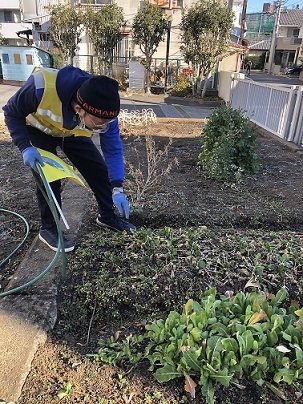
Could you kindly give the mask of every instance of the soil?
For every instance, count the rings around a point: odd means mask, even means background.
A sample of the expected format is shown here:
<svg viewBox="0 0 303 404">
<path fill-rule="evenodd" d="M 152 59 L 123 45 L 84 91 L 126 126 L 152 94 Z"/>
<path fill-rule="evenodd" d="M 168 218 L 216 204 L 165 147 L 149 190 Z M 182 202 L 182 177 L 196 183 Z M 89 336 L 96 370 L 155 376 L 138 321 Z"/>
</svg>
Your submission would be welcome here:
<svg viewBox="0 0 303 404">
<path fill-rule="evenodd" d="M 132 203 L 131 221 L 139 228 L 161 229 L 165 227 L 179 228 L 205 226 L 210 229 L 234 229 L 244 232 L 252 230 L 265 231 L 290 231 L 300 235 L 303 231 L 302 188 L 303 168 L 302 149 L 290 147 L 277 139 L 262 134 L 258 137 L 256 151 L 263 168 L 258 174 L 245 176 L 239 184 L 213 182 L 197 165 L 197 159 L 201 149 L 201 133 L 204 123 L 200 121 L 158 121 L 146 130 L 139 128 L 125 128 L 122 132 L 127 172 L 126 190 Z M 77 330 L 66 332 L 59 313 L 57 325 L 44 346 L 40 348 L 32 364 L 32 369 L 27 379 L 18 404 L 72 402 L 107 403 L 203 403 L 204 399 L 199 394 L 194 400 L 183 389 L 182 382 L 177 380 L 161 385 L 157 383 L 145 364 L 122 370 L 85 359 L 85 354 L 95 352 L 97 341 L 101 334 L 110 334 L 113 330 L 106 324 L 93 324 L 90 330 L 91 338 L 86 344 L 87 324 L 78 323 Z M 11 143 L 6 129 L 2 125 L 0 132 L 1 207 L 25 217 L 30 226 L 29 236 L 21 249 L 1 268 L 0 282 L 2 291 L 39 230 L 39 220 L 34 190 L 35 186 L 29 169 L 24 168 L 21 155 Z M 145 171 L 145 131 L 154 136 L 157 149 L 164 150 L 171 139 L 166 160 L 164 152 L 159 174 L 159 181 L 148 189 L 138 201 L 131 165 Z M 269 391 L 246 380 L 245 389 L 239 390 L 235 385 L 228 389 L 219 388 L 217 403 L 281 403 L 285 401 Z M 0 235 L 1 243 L 0 262 L 23 240 L 25 232 L 24 222 L 10 213 L 0 211 L 1 219 Z M 98 230 L 95 223 L 96 207 L 92 199 L 92 205 L 86 214 L 76 247 L 92 242 L 90 235 Z M 73 387 L 73 392 L 60 400 L 57 393 L 61 389 L 66 390 L 68 381 Z M 58 298 L 59 312 L 66 311 L 63 287 Z M 288 402 L 299 403 L 302 398 L 298 392 L 291 391 Z M 243 287 L 243 282 L 233 277 L 234 289 Z M 141 326 L 132 324 L 123 324 L 124 329 Z M 168 173 L 167 167 L 170 162 L 171 168 Z"/>
</svg>

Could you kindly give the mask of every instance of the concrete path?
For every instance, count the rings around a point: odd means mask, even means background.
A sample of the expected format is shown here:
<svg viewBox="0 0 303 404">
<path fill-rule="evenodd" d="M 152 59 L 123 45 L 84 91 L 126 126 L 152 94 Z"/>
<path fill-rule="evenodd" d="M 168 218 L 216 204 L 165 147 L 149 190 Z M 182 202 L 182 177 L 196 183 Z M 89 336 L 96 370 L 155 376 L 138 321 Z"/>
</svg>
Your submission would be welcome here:
<svg viewBox="0 0 303 404">
<path fill-rule="evenodd" d="M 158 118 L 180 118 L 203 119 L 209 116 L 218 105 L 218 103 L 210 102 L 201 102 L 201 105 L 197 102 L 175 97 L 171 97 L 163 94 L 156 95 L 152 94 L 139 94 L 120 92 L 121 104 L 121 109 L 127 109 L 128 111 L 152 108 Z M 3 112 L 2 107 L 6 104 L 8 99 L 19 89 L 19 87 L 5 84 L 0 84 L 0 119 L 3 118 Z"/>
<path fill-rule="evenodd" d="M 218 107 L 219 103 L 217 102 L 203 102 L 201 99 L 200 103 L 189 99 L 185 99 L 178 97 L 172 97 L 168 95 L 138 94 L 121 93 L 121 108 L 129 111 L 136 110 L 149 109 L 149 108 L 153 109 L 158 119 L 159 118 L 166 118 L 201 119 L 205 119 Z"/>
</svg>

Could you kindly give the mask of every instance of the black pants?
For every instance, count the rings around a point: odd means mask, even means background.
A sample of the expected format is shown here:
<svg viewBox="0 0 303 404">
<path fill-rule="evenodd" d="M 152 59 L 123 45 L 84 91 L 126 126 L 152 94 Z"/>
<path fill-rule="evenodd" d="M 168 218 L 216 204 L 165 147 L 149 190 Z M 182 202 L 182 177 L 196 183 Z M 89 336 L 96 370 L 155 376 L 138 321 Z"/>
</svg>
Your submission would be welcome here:
<svg viewBox="0 0 303 404">
<path fill-rule="evenodd" d="M 33 146 L 40 148 L 57 155 L 56 147 L 60 147 L 71 162 L 80 172 L 95 195 L 99 208 L 100 213 L 103 218 L 112 216 L 114 212 L 110 182 L 109 181 L 107 168 L 103 158 L 91 139 L 87 137 L 76 137 L 74 136 L 62 138 L 49 136 L 34 128 L 28 126 L 28 131 L 31 142 Z M 48 205 L 39 188 L 37 188 L 37 194 L 38 202 L 41 218 L 41 229 L 49 229 L 55 227 L 55 221 L 52 213 Z M 59 204 L 61 207 L 61 181 L 59 180 L 51 183 L 50 185 Z"/>
</svg>

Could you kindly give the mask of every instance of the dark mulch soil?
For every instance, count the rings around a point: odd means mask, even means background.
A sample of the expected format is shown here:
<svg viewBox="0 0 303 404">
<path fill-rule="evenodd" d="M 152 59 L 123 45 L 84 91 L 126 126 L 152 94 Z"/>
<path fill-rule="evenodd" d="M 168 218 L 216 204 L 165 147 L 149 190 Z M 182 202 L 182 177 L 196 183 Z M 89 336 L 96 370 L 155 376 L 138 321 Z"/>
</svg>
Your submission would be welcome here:
<svg viewBox="0 0 303 404">
<path fill-rule="evenodd" d="M 174 228 L 205 225 L 210 229 L 255 229 L 267 231 L 289 230 L 299 234 L 303 232 L 302 188 L 303 168 L 302 150 L 297 150 L 269 137 L 259 136 L 256 150 L 263 168 L 258 174 L 247 176 L 238 184 L 228 184 L 212 181 L 197 165 L 197 158 L 200 151 L 200 134 L 204 123 L 198 122 L 178 121 L 174 122 L 159 122 L 148 130 L 155 138 L 157 148 L 163 149 L 171 137 L 173 143 L 169 146 L 168 161 L 172 163 L 172 168 L 168 175 L 161 174 L 161 182 L 148 190 L 140 202 L 136 201 L 136 191 L 129 178 L 126 182 L 126 189 L 132 202 L 132 212 L 131 219 L 136 226 L 158 229 L 168 226 Z M 44 347 L 39 350 L 32 365 L 32 370 L 24 386 L 19 404 L 60 402 L 57 393 L 68 381 L 74 386 L 82 386 L 71 396 L 67 396 L 62 402 L 117 403 L 178 403 L 187 402 L 204 403 L 200 395 L 194 401 L 184 394 L 179 380 L 160 386 L 148 371 L 145 364 L 127 371 L 127 383 L 120 380 L 117 369 L 83 359 L 83 353 L 92 352 L 96 347 L 95 343 L 100 335 L 95 335 L 93 330 L 89 346 L 83 346 L 88 329 L 79 323 L 76 335 L 83 334 L 84 338 L 80 341 L 71 335 L 62 335 L 59 318 L 58 325 Z M 23 215 L 30 225 L 29 237 L 20 251 L 0 269 L 0 285 L 3 290 L 38 231 L 39 221 L 34 190 L 35 186 L 30 171 L 24 167 L 20 154 L 10 141 L 6 131 L 4 127 L 0 130 L 0 208 Z M 243 391 L 234 386 L 229 389 L 221 388 L 218 393 L 219 403 L 280 403 L 285 402 L 268 390 L 265 398 L 263 389 L 247 381 Z M 25 223 L 10 212 L 0 211 L 1 262 L 22 240 L 25 233 Z M 137 167 L 140 160 L 144 171 L 145 142 L 143 129 L 122 131 L 126 165 L 131 164 Z M 98 230 L 95 223 L 96 207 L 93 200 L 79 235 L 78 245 L 84 242 L 89 234 Z M 292 396 L 292 402 L 301 402 L 294 400 L 296 396 Z M 177 157 L 178 165 L 173 162 Z M 164 160 L 163 167 L 168 165 Z M 125 375 L 125 370 L 120 373 Z"/>
</svg>

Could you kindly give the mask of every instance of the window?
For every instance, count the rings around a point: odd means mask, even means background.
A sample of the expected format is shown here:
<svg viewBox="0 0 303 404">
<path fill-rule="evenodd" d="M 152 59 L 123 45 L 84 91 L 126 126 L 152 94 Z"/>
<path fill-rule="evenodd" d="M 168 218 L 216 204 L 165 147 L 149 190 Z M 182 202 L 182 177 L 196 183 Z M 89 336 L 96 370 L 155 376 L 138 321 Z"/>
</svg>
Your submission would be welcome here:
<svg viewBox="0 0 303 404">
<path fill-rule="evenodd" d="M 1 10 L 0 13 L 0 23 L 3 22 L 14 22 L 13 15 L 13 14 L 12 10 Z"/>
<path fill-rule="evenodd" d="M 4 64 L 9 64 L 10 63 L 9 60 L 9 55 L 7 54 L 2 54 L 3 65 Z"/>
<path fill-rule="evenodd" d="M 26 54 L 26 59 L 27 65 L 33 65 L 33 56 L 30 54 Z"/>
<path fill-rule="evenodd" d="M 21 58 L 20 54 L 14 54 L 14 63 L 17 64 L 21 64 Z"/>
<path fill-rule="evenodd" d="M 39 34 L 39 40 L 44 41 L 50 41 L 50 34 L 46 32 L 42 32 L 40 33 Z"/>
<path fill-rule="evenodd" d="M 296 39 L 299 35 L 299 29 L 297 28 L 288 28 L 287 31 L 287 37 L 296 37 Z"/>
</svg>

